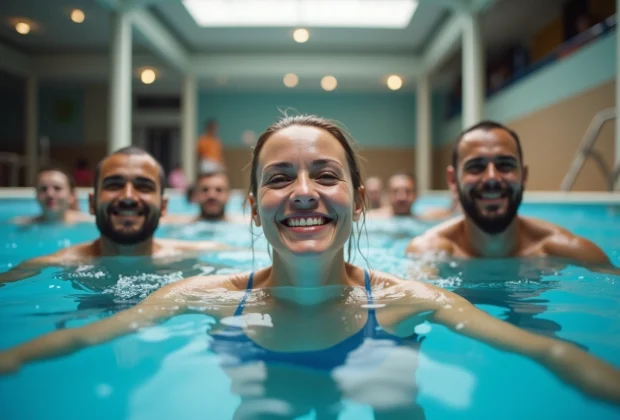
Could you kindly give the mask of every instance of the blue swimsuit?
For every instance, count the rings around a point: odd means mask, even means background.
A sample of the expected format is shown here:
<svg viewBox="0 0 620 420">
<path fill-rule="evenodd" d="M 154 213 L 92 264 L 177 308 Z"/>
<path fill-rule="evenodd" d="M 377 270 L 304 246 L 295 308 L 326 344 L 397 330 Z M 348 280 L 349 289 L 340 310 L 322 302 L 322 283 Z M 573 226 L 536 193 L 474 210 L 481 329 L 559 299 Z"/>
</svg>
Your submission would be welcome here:
<svg viewBox="0 0 620 420">
<path fill-rule="evenodd" d="M 213 333 L 214 340 L 211 347 L 214 352 L 221 355 L 233 356 L 238 363 L 245 363 L 259 360 L 269 363 L 291 364 L 319 370 L 331 370 L 344 364 L 348 354 L 360 347 L 366 339 L 381 340 L 389 340 L 398 345 L 419 346 L 422 340 L 415 334 L 405 338 L 396 336 L 388 333 L 381 328 L 376 318 L 375 310 L 371 306 L 368 310 L 367 320 L 363 328 L 353 335 L 338 343 L 325 349 L 305 351 L 294 351 L 286 352 L 267 349 L 253 342 L 245 333 L 242 327 L 234 326 L 228 327 L 222 331 Z M 245 294 L 233 315 L 238 316 L 242 315 L 246 301 L 252 289 L 254 273 L 251 273 L 248 282 Z M 373 304 L 369 273 L 365 270 L 365 287 L 369 305 Z"/>
</svg>

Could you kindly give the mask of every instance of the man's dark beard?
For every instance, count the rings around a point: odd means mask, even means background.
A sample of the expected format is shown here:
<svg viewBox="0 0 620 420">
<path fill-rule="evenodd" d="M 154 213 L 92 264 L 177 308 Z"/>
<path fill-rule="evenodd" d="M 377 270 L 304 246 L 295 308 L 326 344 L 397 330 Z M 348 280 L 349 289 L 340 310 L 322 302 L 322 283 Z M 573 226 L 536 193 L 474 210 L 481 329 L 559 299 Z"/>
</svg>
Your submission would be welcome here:
<svg viewBox="0 0 620 420">
<path fill-rule="evenodd" d="M 158 226 L 161 212 L 160 209 L 152 206 L 145 206 L 143 210 L 145 219 L 142 229 L 133 233 L 127 233 L 116 231 L 112 226 L 110 219 L 111 205 L 99 208 L 95 202 L 96 210 L 96 223 L 101 235 L 115 243 L 122 245 L 134 245 L 145 241 L 151 238 Z M 137 207 L 137 203 L 132 200 L 121 200 L 117 206 L 119 210 L 129 210 Z"/>
<path fill-rule="evenodd" d="M 222 206 L 220 210 L 217 212 L 205 212 L 202 206 L 201 205 L 201 210 L 200 219 L 206 221 L 220 221 L 224 219 L 225 215 L 225 206 Z"/>
<path fill-rule="evenodd" d="M 504 187 L 498 182 L 494 180 L 486 181 L 481 188 L 472 188 L 468 194 L 462 191 L 457 179 L 457 185 L 459 200 L 464 211 L 472 220 L 477 227 L 486 233 L 491 235 L 495 235 L 505 231 L 514 219 L 522 200 L 523 190 L 519 190 L 516 194 L 514 190 L 509 184 Z M 475 202 L 476 196 L 486 192 L 501 192 L 508 197 L 508 205 L 505 214 L 493 217 L 488 217 L 484 216 L 479 212 Z"/>
</svg>

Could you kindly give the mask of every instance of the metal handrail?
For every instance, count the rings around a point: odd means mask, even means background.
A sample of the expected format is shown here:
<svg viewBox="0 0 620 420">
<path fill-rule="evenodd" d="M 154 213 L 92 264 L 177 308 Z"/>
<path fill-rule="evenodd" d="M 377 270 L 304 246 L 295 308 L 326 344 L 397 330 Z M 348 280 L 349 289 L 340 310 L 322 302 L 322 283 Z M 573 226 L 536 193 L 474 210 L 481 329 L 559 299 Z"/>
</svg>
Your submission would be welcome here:
<svg viewBox="0 0 620 420">
<path fill-rule="evenodd" d="M 608 122 L 616 118 L 616 112 L 615 108 L 608 108 L 598 112 L 594 117 L 588 128 L 576 153 L 570 168 L 567 172 L 562 182 L 560 187 L 562 191 L 569 191 L 573 186 L 587 158 L 592 157 L 598 165 L 608 183 L 607 187 L 609 191 L 613 191 L 615 182 L 620 174 L 620 165 L 616 165 L 616 167 L 611 169 L 607 166 L 606 162 L 600 152 L 593 150 L 596 141 L 603 126 Z"/>
</svg>

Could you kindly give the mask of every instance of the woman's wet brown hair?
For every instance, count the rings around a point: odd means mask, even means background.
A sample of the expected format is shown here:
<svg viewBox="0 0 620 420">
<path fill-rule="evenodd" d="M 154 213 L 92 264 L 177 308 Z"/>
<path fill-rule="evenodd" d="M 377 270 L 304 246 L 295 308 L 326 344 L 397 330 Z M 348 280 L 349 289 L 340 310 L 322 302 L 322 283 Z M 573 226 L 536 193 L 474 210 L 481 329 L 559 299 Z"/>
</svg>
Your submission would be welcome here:
<svg viewBox="0 0 620 420">
<path fill-rule="evenodd" d="M 264 131 L 258 139 L 255 147 L 253 151 L 251 165 L 250 192 L 256 197 L 258 186 L 256 171 L 258 166 L 258 159 L 261 151 L 266 141 L 274 134 L 279 131 L 292 126 L 307 126 L 321 129 L 331 134 L 341 145 L 345 152 L 356 197 L 359 197 L 359 190 L 362 185 L 362 180 L 360 168 L 357 157 L 352 146 L 354 142 L 351 136 L 334 122 L 314 115 L 300 115 L 296 116 L 287 116 L 277 121 Z"/>
<path fill-rule="evenodd" d="M 361 200 L 363 211 L 362 218 L 365 219 L 365 211 L 366 203 L 360 193 L 360 189 L 363 185 L 360 167 L 357 157 L 353 149 L 354 141 L 350 134 L 336 123 L 327 119 L 313 115 L 296 115 L 294 116 L 286 116 L 274 123 L 263 132 L 258 139 L 252 153 L 250 183 L 249 192 L 256 198 L 258 188 L 257 169 L 260 152 L 270 137 L 279 131 L 292 126 L 302 126 L 313 127 L 324 130 L 333 136 L 340 144 L 344 149 L 351 177 L 355 200 Z M 349 242 L 349 259 L 351 255 L 351 239 Z M 358 250 L 361 233 L 361 227 L 358 238 Z"/>
</svg>

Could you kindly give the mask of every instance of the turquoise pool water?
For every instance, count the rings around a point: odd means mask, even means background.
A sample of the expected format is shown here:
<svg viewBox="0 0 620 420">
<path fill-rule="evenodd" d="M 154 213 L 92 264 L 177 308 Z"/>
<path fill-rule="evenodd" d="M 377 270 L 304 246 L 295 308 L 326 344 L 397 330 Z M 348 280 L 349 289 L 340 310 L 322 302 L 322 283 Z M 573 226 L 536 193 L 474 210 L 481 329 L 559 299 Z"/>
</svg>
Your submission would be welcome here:
<svg viewBox="0 0 620 420">
<path fill-rule="evenodd" d="M 579 419 L 583 418 L 620 419 L 620 410 L 592 400 L 566 386 L 532 361 L 499 351 L 436 326 L 427 326 L 419 331 L 425 338 L 418 353 L 401 352 L 378 364 L 376 352 L 359 353 L 349 367 L 334 374 L 272 368 L 268 366 L 227 367 L 225 355 L 213 353 L 209 331 L 215 321 L 204 315 L 182 315 L 161 324 L 63 358 L 27 365 L 19 374 L 0 378 L 0 419 L 203 419 L 262 418 L 341 419 L 412 418 L 404 414 L 389 416 L 371 408 L 368 399 L 386 408 L 404 398 L 415 401 L 427 419 Z M 492 315 L 533 331 L 573 342 L 616 366 L 620 366 L 620 276 L 600 273 L 557 259 L 509 259 L 501 260 L 445 261 L 437 264 L 441 277 L 427 280 L 461 294 Z M 32 278 L 0 287 L 0 348 L 4 349 L 49 331 L 88 324 L 132 305 L 161 286 L 191 275 L 252 270 L 270 264 L 265 243 L 255 230 L 255 253 L 245 250 L 207 254 L 156 267 L 145 260 L 114 258 L 71 269 L 48 268 Z M 0 273 L 9 270 L 21 261 L 97 237 L 95 225 L 18 227 L 6 223 L 12 216 L 36 213 L 36 204 L 31 200 L 3 199 L 0 206 Z M 520 213 L 550 220 L 598 243 L 616 266 L 620 266 L 620 207 L 607 205 L 525 204 Z M 418 278 L 423 263 L 402 257 L 407 241 L 430 226 L 412 221 L 369 222 L 359 247 L 373 268 L 408 278 Z M 248 227 L 200 223 L 189 227 L 161 226 L 156 236 L 193 240 L 212 239 L 243 248 L 253 243 Z M 242 405 L 240 395 L 253 395 L 253 403 L 268 406 L 280 416 L 255 417 L 247 405 Z M 171 212 L 189 212 L 193 209 L 177 198 L 171 202 Z M 336 411 L 325 410 L 326 402 L 341 402 Z M 231 211 L 239 211 L 241 198 L 231 200 Z M 436 199 L 420 201 L 419 207 L 436 205 Z M 356 263 L 366 265 L 358 253 Z"/>
</svg>

